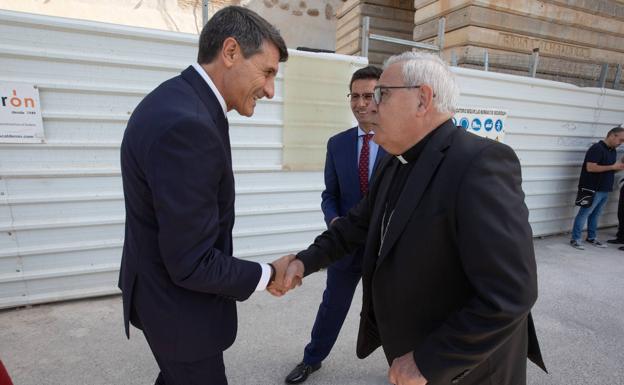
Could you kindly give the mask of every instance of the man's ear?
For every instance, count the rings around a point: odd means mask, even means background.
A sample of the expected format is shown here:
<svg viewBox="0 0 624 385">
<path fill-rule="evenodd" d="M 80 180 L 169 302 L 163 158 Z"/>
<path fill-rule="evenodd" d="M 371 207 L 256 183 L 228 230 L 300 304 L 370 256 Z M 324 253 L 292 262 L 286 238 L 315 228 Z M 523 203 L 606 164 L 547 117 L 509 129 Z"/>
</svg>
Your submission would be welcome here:
<svg viewBox="0 0 624 385">
<path fill-rule="evenodd" d="M 431 87 L 427 85 L 423 85 L 420 87 L 419 100 L 419 110 L 422 110 L 423 112 L 428 110 L 432 107 L 433 103 L 433 98 L 434 96 L 433 91 Z"/>
<path fill-rule="evenodd" d="M 240 46 L 234 37 L 229 37 L 224 40 L 221 51 L 221 58 L 226 68 L 231 68 L 236 60 L 238 55 L 240 55 Z"/>
</svg>

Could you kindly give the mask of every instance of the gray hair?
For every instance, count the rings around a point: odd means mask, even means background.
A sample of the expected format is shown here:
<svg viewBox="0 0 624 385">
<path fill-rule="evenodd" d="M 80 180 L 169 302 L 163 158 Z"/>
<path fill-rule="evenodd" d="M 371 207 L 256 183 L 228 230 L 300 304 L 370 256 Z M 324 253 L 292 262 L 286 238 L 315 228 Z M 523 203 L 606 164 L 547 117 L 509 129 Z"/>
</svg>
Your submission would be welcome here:
<svg viewBox="0 0 624 385">
<path fill-rule="evenodd" d="M 389 66 L 396 63 L 402 63 L 402 72 L 405 85 L 410 86 L 426 84 L 431 87 L 435 96 L 433 100 L 434 105 L 439 112 L 446 113 L 454 113 L 459 96 L 459 87 L 452 72 L 444 61 L 434 54 L 418 52 L 405 52 L 388 58 L 384 64 L 384 70 Z"/>
<path fill-rule="evenodd" d="M 218 11 L 205 25 L 200 35 L 199 42 L 198 63 L 203 64 L 212 62 L 222 47 L 226 38 L 233 37 L 240 45 L 243 57 L 248 58 L 261 51 L 263 43 L 267 41 L 273 44 L 279 50 L 279 62 L 285 62 L 289 56 L 286 45 L 278 30 L 255 12 L 239 6 L 228 6 Z"/>
</svg>

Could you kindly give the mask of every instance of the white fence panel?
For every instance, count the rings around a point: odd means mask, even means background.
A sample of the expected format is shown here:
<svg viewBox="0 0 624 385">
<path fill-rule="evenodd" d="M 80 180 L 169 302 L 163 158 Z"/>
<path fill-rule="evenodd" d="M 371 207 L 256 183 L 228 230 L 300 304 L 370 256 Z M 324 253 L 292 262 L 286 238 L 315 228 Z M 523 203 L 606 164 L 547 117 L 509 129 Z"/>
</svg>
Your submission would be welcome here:
<svg viewBox="0 0 624 385">
<path fill-rule="evenodd" d="M 23 82 L 37 85 L 40 91 L 46 143 L 34 146 L 26 144 L 0 144 L 0 308 L 119 292 L 116 285 L 123 240 L 124 209 L 119 164 L 119 146 L 128 118 L 143 96 L 161 82 L 178 74 L 196 59 L 197 36 L 10 12 L 0 10 L 0 81 Z M 280 71 L 273 99 L 259 101 L 253 120 L 230 113 L 230 131 L 237 192 L 234 238 L 235 254 L 243 258 L 266 260 L 301 249 L 324 227 L 319 206 L 322 172 L 282 172 L 283 83 Z"/>
<path fill-rule="evenodd" d="M 535 236 L 570 231 L 576 210 L 573 203 L 575 197 L 580 170 L 586 151 L 592 143 L 604 138 L 608 130 L 624 122 L 624 92 L 603 89 L 581 88 L 563 83 L 517 76 L 459 68 L 452 68 L 459 80 L 461 91 L 460 105 L 470 107 L 485 107 L 506 109 L 508 114 L 505 126 L 505 142 L 515 150 L 522 165 L 523 187 L 530 212 L 530 220 Z M 618 194 L 615 190 L 603 212 L 601 222 L 603 226 L 617 224 L 617 204 Z"/>
<path fill-rule="evenodd" d="M 123 236 L 124 211 L 119 166 L 119 146 L 128 117 L 141 98 L 162 81 L 176 75 L 195 59 L 197 36 L 0 11 L 0 81 L 35 83 L 40 91 L 46 144 L 0 144 L 0 308 L 43 302 L 115 293 Z M 534 235 L 542 235 L 570 231 L 575 210 L 572 204 L 584 152 L 591 143 L 603 138 L 608 129 L 624 122 L 624 92 L 583 88 L 531 78 L 455 68 L 462 89 L 461 106 L 502 108 L 508 110 L 505 141 L 516 150 L 523 168 L 523 185 Z M 319 207 L 323 172 L 286 172 L 281 170 L 283 151 L 283 79 L 280 71 L 274 99 L 260 102 L 253 120 L 231 113 L 230 128 L 237 192 L 234 243 L 236 256 L 257 260 L 265 260 L 304 248 L 324 227 Z M 617 197 L 615 193 L 605 209 L 602 225 L 616 224 Z"/>
</svg>

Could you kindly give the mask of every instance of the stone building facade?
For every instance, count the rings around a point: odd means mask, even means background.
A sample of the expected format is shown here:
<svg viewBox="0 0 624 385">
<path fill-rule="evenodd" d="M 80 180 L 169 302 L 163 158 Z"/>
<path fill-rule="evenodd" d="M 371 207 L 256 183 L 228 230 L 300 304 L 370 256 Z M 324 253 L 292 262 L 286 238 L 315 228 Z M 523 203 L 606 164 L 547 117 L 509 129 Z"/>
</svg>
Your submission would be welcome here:
<svg viewBox="0 0 624 385">
<path fill-rule="evenodd" d="M 370 32 L 391 37 L 437 44 L 438 21 L 443 16 L 446 21 L 443 56 L 448 62 L 453 58 L 459 66 L 483 68 L 487 51 L 489 70 L 517 74 L 528 74 L 534 50 L 539 50 L 537 77 L 568 82 L 584 86 L 595 86 L 607 63 L 606 87 L 622 87 L 614 82 L 618 77 L 617 65 L 624 64 L 624 0 L 210 0 L 210 14 L 228 4 L 238 4 L 253 9 L 278 27 L 290 48 L 305 47 L 334 51 L 349 55 L 361 55 L 362 17 L 370 16 Z M 202 0 L 0 0 L 0 9 L 89 20 L 197 34 L 202 29 Z M 374 64 L 381 64 L 389 55 L 405 51 L 408 47 L 384 42 L 370 41 L 368 60 Z"/>
<path fill-rule="evenodd" d="M 360 51 L 361 22 L 362 16 L 371 16 L 371 32 L 382 35 L 405 38 L 408 27 L 413 31 L 409 37 L 416 41 L 437 44 L 438 24 L 440 18 L 445 17 L 445 28 L 443 56 L 449 62 L 453 56 L 458 66 L 484 68 L 486 51 L 490 70 L 516 74 L 528 74 L 535 49 L 539 52 L 537 77 L 573 83 L 584 86 L 596 86 L 605 64 L 609 64 L 606 74 L 606 87 L 614 87 L 618 65 L 624 64 L 624 0 L 415 0 L 409 4 L 399 0 L 349 0 L 338 12 L 337 41 L 337 52 L 357 55 Z M 381 63 L 390 54 L 407 50 L 408 47 L 370 41 L 370 62 Z M 406 14 L 410 10 L 413 15 L 413 24 L 408 26 Z"/>
<path fill-rule="evenodd" d="M 0 9 L 87 20 L 141 27 L 198 34 L 202 26 L 202 0 L 30 0 L 0 0 Z M 295 48 L 300 46 L 335 51 L 336 33 L 336 10 L 343 4 L 343 0 L 210 0 L 209 13 L 211 15 L 224 6 L 234 4 L 245 6 L 257 12 L 266 18 L 281 31 L 289 48 Z"/>
<path fill-rule="evenodd" d="M 527 74 L 533 51 L 538 49 L 539 57 L 537 77 L 568 82 L 585 86 L 595 86 L 604 64 L 608 64 L 607 85 L 613 86 L 618 64 L 624 64 L 624 1 L 618 0 L 415 0 L 415 22 L 413 38 L 417 41 L 431 41 L 437 33 L 437 20 L 441 17 L 446 17 L 446 30 L 443 56 L 450 61 L 453 52 L 460 66 L 483 68 L 486 48 L 490 70 L 520 74 Z"/>
</svg>

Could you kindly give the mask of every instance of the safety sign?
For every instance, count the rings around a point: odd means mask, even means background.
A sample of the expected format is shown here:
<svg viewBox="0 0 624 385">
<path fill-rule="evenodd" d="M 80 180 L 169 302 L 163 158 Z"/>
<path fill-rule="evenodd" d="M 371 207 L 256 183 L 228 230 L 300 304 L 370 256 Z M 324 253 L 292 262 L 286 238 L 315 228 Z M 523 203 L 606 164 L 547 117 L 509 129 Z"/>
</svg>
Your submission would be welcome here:
<svg viewBox="0 0 624 385">
<path fill-rule="evenodd" d="M 507 111 L 502 109 L 493 108 L 471 107 L 460 107 L 456 109 L 453 119 L 454 124 L 472 133 L 498 141 L 503 142 L 505 133 L 505 122 L 507 115 Z"/>
</svg>

